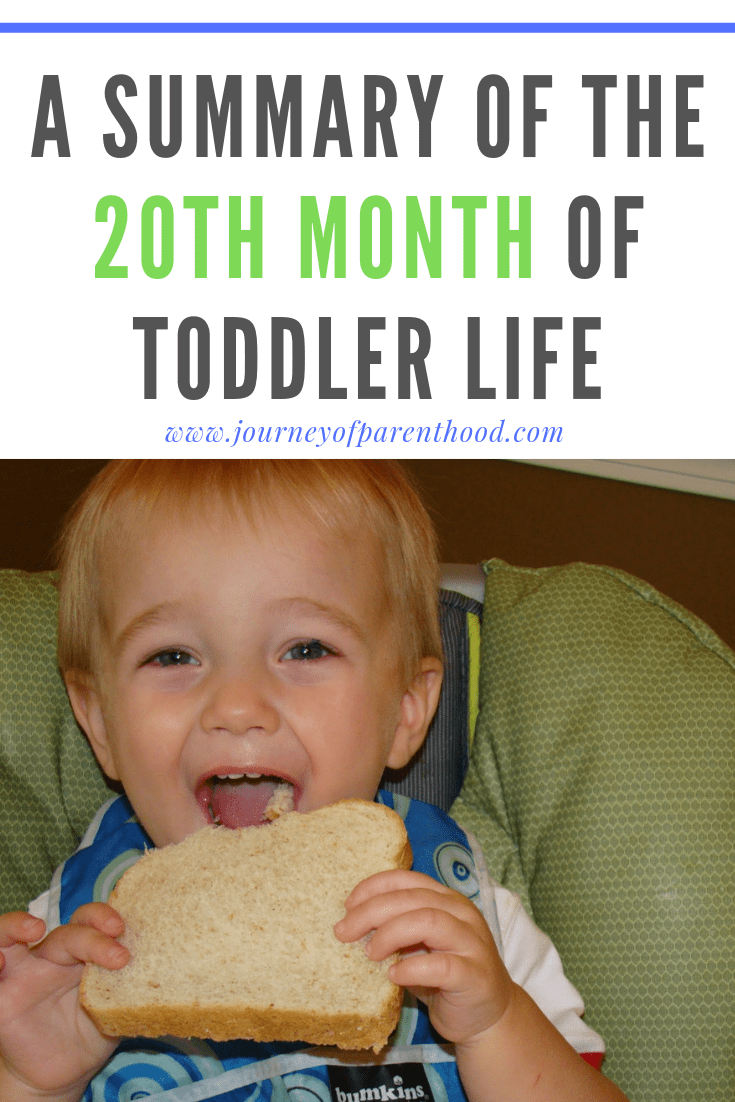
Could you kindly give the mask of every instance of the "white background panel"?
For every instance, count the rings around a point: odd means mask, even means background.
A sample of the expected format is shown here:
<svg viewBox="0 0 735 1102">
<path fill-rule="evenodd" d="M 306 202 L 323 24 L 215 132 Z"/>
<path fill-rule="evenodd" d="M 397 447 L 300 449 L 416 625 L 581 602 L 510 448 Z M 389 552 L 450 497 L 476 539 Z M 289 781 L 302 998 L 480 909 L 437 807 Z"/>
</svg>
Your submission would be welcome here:
<svg viewBox="0 0 735 1102">
<path fill-rule="evenodd" d="M 2 186 L 6 215 L 4 232 L 3 455 L 15 456 L 339 454 L 510 458 L 657 455 L 725 457 L 732 452 L 733 358 L 729 316 L 733 233 L 731 129 L 731 34 L 5 34 L 0 37 L 0 139 L 6 155 Z M 255 157 L 255 75 L 270 73 L 280 96 L 286 75 L 303 75 L 303 156 Z M 345 279 L 300 277 L 300 196 L 316 195 L 323 218 L 331 195 L 347 197 L 347 266 Z M 242 156 L 195 156 L 196 75 L 211 74 L 219 96 L 228 73 L 242 76 Z M 263 278 L 228 278 L 227 203 L 231 195 L 264 198 Z M 182 74 L 183 138 L 181 152 L 167 160 L 153 155 L 148 142 L 149 75 Z M 226 400 L 223 395 L 223 317 L 248 317 L 258 335 L 258 382 L 251 397 Z M 520 279 L 513 245 L 510 279 L 496 276 L 496 196 L 510 195 L 513 225 L 520 195 L 532 196 L 532 266 L 530 278 Z M 594 196 L 602 211 L 601 270 L 593 279 L 576 279 L 567 266 L 567 211 L 578 195 Z M 363 75 L 387 76 L 396 86 L 396 159 L 363 154 Z M 510 145 L 504 157 L 488 159 L 476 147 L 476 89 L 483 75 L 502 75 L 510 89 Z M 290 400 L 270 397 L 272 317 L 293 317 L 303 329 L 306 351 L 304 389 Z M 662 76 L 662 152 L 649 158 L 646 125 L 639 158 L 626 155 L 627 74 L 640 74 L 645 103 L 650 73 Z M 140 211 L 152 194 L 169 198 L 174 210 L 174 267 L 168 278 L 151 280 L 140 268 Z M 417 279 L 406 278 L 405 203 L 415 194 L 428 223 L 430 196 L 442 197 L 442 277 L 430 278 L 420 252 Z M 211 380 L 207 396 L 191 402 L 177 386 L 177 328 L 189 316 L 205 318 L 211 333 Z M 427 368 L 432 398 L 397 397 L 398 318 L 420 317 L 432 333 Z M 392 270 L 382 279 L 369 279 L 360 268 L 359 207 L 371 194 L 385 197 L 392 209 Z M 50 142 L 42 159 L 30 156 L 43 74 L 59 75 L 72 156 L 60 159 Z M 340 157 L 334 141 L 323 159 L 312 156 L 326 74 L 341 75 L 353 157 Z M 134 78 L 138 95 L 123 102 L 138 131 L 138 148 L 125 160 L 107 156 L 101 135 L 119 130 L 104 101 L 105 83 L 117 72 Z M 124 199 L 129 221 L 114 263 L 129 265 L 128 279 L 94 279 L 94 266 L 109 237 L 111 223 L 95 223 L 95 205 L 108 193 Z M 432 124 L 432 157 L 418 157 L 416 118 L 406 74 L 444 75 Z M 600 399 L 574 399 L 572 385 L 572 318 L 600 317 L 602 328 L 586 337 L 598 360 L 587 367 L 587 385 L 600 387 Z M 690 141 L 704 145 L 703 158 L 675 157 L 675 86 L 677 74 L 702 74 L 705 86 L 690 90 Z M 385 387 L 385 399 L 358 397 L 357 318 L 385 317 L 370 343 L 382 360 L 371 368 L 372 384 Z M 592 92 L 580 86 L 582 74 L 615 74 L 619 85 L 607 93 L 607 156 L 592 156 Z M 639 240 L 628 247 L 628 278 L 613 275 L 615 195 L 643 196 L 644 206 L 627 217 Z M 533 396 L 533 318 L 561 317 L 564 327 L 547 338 L 559 361 L 548 366 L 546 398 Z M 208 277 L 194 278 L 193 212 L 182 208 L 184 195 L 217 195 L 220 206 L 208 214 Z M 549 73 L 554 83 L 536 95 L 548 118 L 537 126 L 536 157 L 523 156 L 523 76 Z M 143 398 L 143 334 L 131 326 L 135 316 L 167 316 L 169 328 L 158 336 L 157 398 Z M 477 276 L 463 277 L 462 212 L 451 209 L 453 195 L 486 195 L 488 208 L 477 213 Z M 467 317 L 481 318 L 481 383 L 497 389 L 495 399 L 467 397 Z M 332 318 L 332 385 L 347 388 L 346 399 L 319 398 L 318 318 Z M 505 396 L 505 318 L 520 319 L 520 398 Z M 221 443 L 166 443 L 170 426 L 223 430 Z M 130 4 L 124 18 L 171 19 L 172 7 Z M 203 13 L 208 20 L 249 18 L 242 8 L 214 2 Z M 486 5 L 457 5 L 452 19 L 493 19 Z M 370 20 L 409 18 L 405 4 L 371 8 Z M 22 16 L 37 20 L 61 18 L 56 6 L 34 4 Z M 64 19 L 98 19 L 93 5 L 67 4 Z M 588 18 L 581 4 L 556 5 L 556 21 Z M 335 5 L 310 5 L 311 20 L 344 18 Z M 545 6 L 525 4 L 514 17 L 549 20 Z M 276 443 L 257 444 L 258 429 L 289 427 Z M 699 20 L 725 18 L 723 6 L 704 3 L 695 14 Z M 202 19 L 202 9 L 191 4 L 176 8 L 176 19 Z M 235 444 L 238 426 L 256 434 L 251 445 Z M 286 5 L 278 18 L 305 19 L 301 8 Z M 444 442 L 450 424 L 471 439 Z M 447 17 L 431 4 L 421 14 L 428 20 Z M 666 19 L 685 19 L 681 6 L 668 7 Z M 613 13 L 617 22 L 634 16 L 622 4 Z M 287 442 L 292 429 L 301 428 L 302 443 Z M 637 19 L 659 15 L 637 4 Z"/>
</svg>

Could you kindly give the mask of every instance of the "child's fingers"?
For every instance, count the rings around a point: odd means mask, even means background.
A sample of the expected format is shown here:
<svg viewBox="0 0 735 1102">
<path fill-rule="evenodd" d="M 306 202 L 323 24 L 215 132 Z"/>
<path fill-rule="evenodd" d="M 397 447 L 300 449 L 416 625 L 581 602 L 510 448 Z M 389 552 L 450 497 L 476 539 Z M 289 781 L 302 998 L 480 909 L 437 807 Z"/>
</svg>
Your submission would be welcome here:
<svg viewBox="0 0 735 1102">
<path fill-rule="evenodd" d="M 41 944 L 32 950 L 34 955 L 57 965 L 68 966 L 91 963 L 113 970 L 123 967 L 129 960 L 129 951 L 107 934 L 92 926 L 77 922 L 56 928 Z"/>
<path fill-rule="evenodd" d="M 482 937 L 487 933 L 487 926 L 482 916 L 475 906 L 464 897 L 449 889 L 438 891 L 434 890 L 433 882 L 426 878 L 429 887 L 411 887 L 400 890 L 383 892 L 351 906 L 342 920 L 335 925 L 335 933 L 341 941 L 355 941 L 372 930 L 378 930 L 393 919 L 419 911 L 445 912 L 460 920 L 474 930 L 476 935 Z"/>
<path fill-rule="evenodd" d="M 456 915 L 429 905 L 400 913 L 390 918 L 377 927 L 366 947 L 366 954 L 373 960 L 383 960 L 394 953 L 412 951 L 420 947 L 435 953 L 449 952 L 455 954 L 475 957 L 486 950 L 484 939 L 480 938 L 476 929 Z"/>
<path fill-rule="evenodd" d="M 124 931 L 124 922 L 118 912 L 107 903 L 95 902 L 83 905 L 76 910 L 70 919 L 70 923 L 92 927 L 114 938 L 119 937 Z"/>
<path fill-rule="evenodd" d="M 453 894 L 452 890 L 427 875 L 410 870 L 397 869 L 384 871 L 370 876 L 359 883 L 345 901 L 345 908 L 349 910 L 378 895 L 389 892 L 422 887 L 443 894 Z"/>
<path fill-rule="evenodd" d="M 0 915 L 0 948 L 5 949 L 15 944 L 29 944 L 42 938 L 46 928 L 42 920 L 22 911 L 17 911 Z"/>
<path fill-rule="evenodd" d="M 477 980 L 477 967 L 473 960 L 448 952 L 431 952 L 411 955 L 403 958 L 390 967 L 389 976 L 393 982 L 401 986 L 428 991 L 458 992 L 468 990 Z"/>
<path fill-rule="evenodd" d="M 408 988 L 414 995 L 427 1003 L 433 1024 L 447 1040 L 458 1042 L 477 1036 L 494 1025 L 502 1016 L 511 1002 L 513 985 L 504 967 L 493 977 L 480 960 L 448 953 L 435 952 L 405 957 L 390 967 L 388 974 L 391 980 L 400 986 Z"/>
<path fill-rule="evenodd" d="M 22 945 L 26 946 L 40 940 L 44 935 L 46 927 L 43 921 L 25 912 L 18 911 L 0 915 L 0 950 L 4 949 L 6 953 L 0 952 L 0 975 L 4 971 L 7 962 L 6 954 L 14 951 L 13 946 Z"/>
</svg>

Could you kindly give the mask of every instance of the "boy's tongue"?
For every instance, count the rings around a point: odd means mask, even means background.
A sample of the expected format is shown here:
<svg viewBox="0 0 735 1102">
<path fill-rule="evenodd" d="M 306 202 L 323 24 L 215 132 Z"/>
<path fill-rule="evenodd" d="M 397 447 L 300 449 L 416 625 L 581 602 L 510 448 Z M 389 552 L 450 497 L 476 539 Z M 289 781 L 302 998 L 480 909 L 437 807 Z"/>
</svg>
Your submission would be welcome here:
<svg viewBox="0 0 735 1102">
<path fill-rule="evenodd" d="M 258 779 L 244 778 L 240 780 L 228 781 L 215 780 L 212 787 L 211 807 L 214 820 L 231 829 L 262 824 L 266 807 L 273 794 L 280 778 L 264 778 Z"/>
</svg>

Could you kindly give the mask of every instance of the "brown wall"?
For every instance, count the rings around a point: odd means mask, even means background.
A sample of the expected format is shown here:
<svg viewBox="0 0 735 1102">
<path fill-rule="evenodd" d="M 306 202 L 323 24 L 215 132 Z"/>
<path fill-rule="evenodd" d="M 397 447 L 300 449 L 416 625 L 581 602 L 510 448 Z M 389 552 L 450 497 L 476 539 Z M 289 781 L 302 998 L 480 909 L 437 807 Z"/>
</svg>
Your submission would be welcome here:
<svg viewBox="0 0 735 1102">
<path fill-rule="evenodd" d="M 0 568 L 12 568 L 37 571 L 53 567 L 52 549 L 62 517 L 91 478 L 104 464 L 105 460 L 53 460 L 0 460 L 0 499 L 3 503 L 4 522 L 0 527 Z"/>
<path fill-rule="evenodd" d="M 499 460 L 416 460 L 406 462 L 421 486 L 440 533 L 442 559 L 470 563 L 496 555 L 518 565 L 541 566 L 581 560 L 621 567 L 645 579 L 708 621 L 731 646 L 735 646 L 735 582 L 732 559 L 735 546 L 735 503 Z M 40 571 L 52 565 L 50 549 L 62 515 L 84 485 L 105 461 L 83 460 L 0 460 L 0 485 L 6 520 L 0 529 L 0 566 Z"/>
<path fill-rule="evenodd" d="M 700 616 L 735 648 L 735 581 L 733 565 L 735 546 L 735 502 L 500 460 L 423 460 L 406 462 L 422 487 L 440 534 L 443 561 L 470 562 L 497 556 L 516 565 L 544 566 L 579 560 L 619 567 L 641 577 Z"/>
</svg>

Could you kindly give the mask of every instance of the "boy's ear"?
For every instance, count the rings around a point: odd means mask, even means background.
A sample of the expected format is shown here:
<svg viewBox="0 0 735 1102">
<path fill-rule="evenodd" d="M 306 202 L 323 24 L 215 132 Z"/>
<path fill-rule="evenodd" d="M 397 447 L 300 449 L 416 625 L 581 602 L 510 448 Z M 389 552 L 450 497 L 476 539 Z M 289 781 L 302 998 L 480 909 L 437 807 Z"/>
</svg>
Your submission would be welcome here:
<svg viewBox="0 0 735 1102">
<path fill-rule="evenodd" d="M 68 671 L 64 675 L 68 695 L 76 720 L 85 733 L 99 764 L 107 776 L 113 780 L 119 780 L 110 747 L 98 692 L 91 674 L 78 671 Z"/>
<path fill-rule="evenodd" d="M 421 660 L 420 668 L 403 695 L 400 706 L 400 714 L 389 756 L 386 764 L 389 768 L 398 769 L 407 764 L 418 750 L 423 742 L 438 704 L 443 672 L 442 662 L 438 658 L 426 657 Z"/>
</svg>

